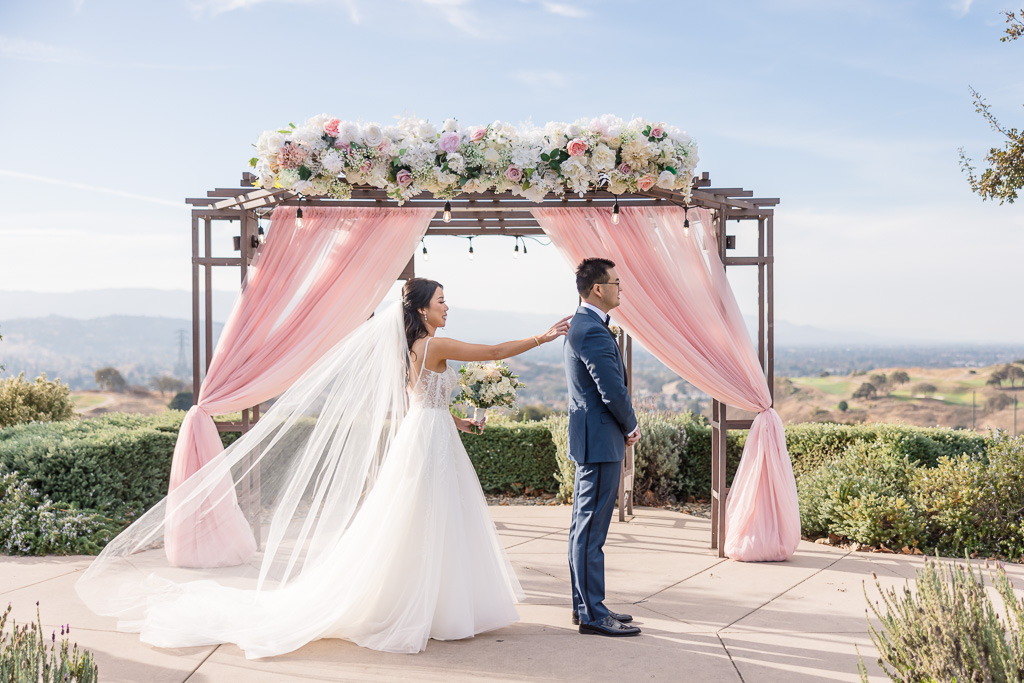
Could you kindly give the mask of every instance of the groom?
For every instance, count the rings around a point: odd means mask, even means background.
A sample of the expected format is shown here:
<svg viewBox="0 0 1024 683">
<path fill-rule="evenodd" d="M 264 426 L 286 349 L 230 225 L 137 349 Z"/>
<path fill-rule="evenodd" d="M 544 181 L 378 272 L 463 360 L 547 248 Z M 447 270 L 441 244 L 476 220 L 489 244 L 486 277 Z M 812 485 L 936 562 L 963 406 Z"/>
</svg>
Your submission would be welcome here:
<svg viewBox="0 0 1024 683">
<path fill-rule="evenodd" d="M 635 444 L 641 437 L 626 385 L 624 367 L 615 339 L 608 328 L 609 311 L 619 305 L 620 285 L 614 262 L 600 258 L 587 258 L 580 263 L 576 272 L 577 289 L 582 302 L 571 322 L 564 347 L 564 358 L 569 394 L 569 426 L 568 455 L 576 464 L 572 520 L 569 532 L 569 557 L 573 605 L 573 624 L 579 624 L 579 633 L 609 636 L 631 636 L 640 634 L 640 628 L 627 625 L 633 616 L 611 612 L 603 603 L 605 597 L 603 548 L 612 516 L 626 445 Z"/>
</svg>

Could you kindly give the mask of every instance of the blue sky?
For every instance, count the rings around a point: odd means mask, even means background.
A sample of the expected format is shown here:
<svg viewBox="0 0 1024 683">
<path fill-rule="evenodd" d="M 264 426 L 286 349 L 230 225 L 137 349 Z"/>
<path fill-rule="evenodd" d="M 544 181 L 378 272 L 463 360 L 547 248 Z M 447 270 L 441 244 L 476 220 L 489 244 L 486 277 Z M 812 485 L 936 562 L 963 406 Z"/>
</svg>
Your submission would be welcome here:
<svg viewBox="0 0 1024 683">
<path fill-rule="evenodd" d="M 957 163 L 959 145 L 977 159 L 998 140 L 974 111 L 967 85 L 980 89 L 1006 124 L 1021 127 L 1024 97 L 1024 43 L 1000 43 L 1005 5 L 985 0 L 884 1 L 676 2 L 486 0 L 205 0 L 153 2 L 62 1 L 0 4 L 0 122 L 4 150 L 0 161 L 0 290 L 64 291 L 110 287 L 189 288 L 189 215 L 182 199 L 237 183 L 260 131 L 323 112 L 345 119 L 388 121 L 405 110 L 439 123 L 451 115 L 464 123 L 570 120 L 608 113 L 665 120 L 688 131 L 700 144 L 701 165 L 718 186 L 740 186 L 783 199 L 776 217 L 776 316 L 790 322 L 834 329 L 858 329 L 925 341 L 1024 342 L 1024 285 L 1019 262 L 1024 250 L 1024 202 L 1000 206 L 972 196 Z M 434 237 L 418 273 L 443 281 L 451 305 L 568 314 L 576 302 L 569 271 L 553 248 L 530 243 L 529 255 L 513 261 L 511 240 L 476 239 L 474 262 L 467 261 L 465 240 Z M 754 291 L 751 277 L 738 273 L 732 277 L 742 309 L 750 311 Z M 222 290 L 237 286 L 237 273 L 223 272 L 215 285 Z M 230 241 L 226 231 L 216 237 L 225 256 Z"/>
</svg>

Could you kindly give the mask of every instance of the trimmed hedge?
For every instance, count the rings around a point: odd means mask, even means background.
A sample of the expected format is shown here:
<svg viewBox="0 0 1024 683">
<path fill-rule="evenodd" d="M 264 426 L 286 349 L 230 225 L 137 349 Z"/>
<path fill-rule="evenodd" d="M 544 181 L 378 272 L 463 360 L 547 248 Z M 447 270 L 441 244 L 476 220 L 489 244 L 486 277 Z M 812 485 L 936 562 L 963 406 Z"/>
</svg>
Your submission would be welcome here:
<svg viewBox="0 0 1024 683">
<path fill-rule="evenodd" d="M 544 423 L 534 422 L 518 423 L 491 420 L 481 434 L 474 435 L 460 432 L 460 436 L 484 490 L 490 492 L 553 492 L 557 490 L 558 484 L 555 474 L 557 468 L 556 449 L 551 432 Z"/>
<path fill-rule="evenodd" d="M 787 446 L 793 465 L 794 474 L 799 478 L 823 465 L 841 458 L 848 448 L 858 442 L 878 442 L 891 447 L 895 453 L 927 466 L 935 466 L 941 458 L 967 453 L 980 457 L 986 450 L 986 437 L 970 431 L 945 428 L 925 428 L 899 424 L 884 424 L 848 425 L 828 423 L 804 423 L 786 427 Z"/>
<path fill-rule="evenodd" d="M 184 413 L 179 411 L 171 411 L 156 415 L 111 414 L 92 419 L 18 425 L 0 430 L 0 473 L 17 471 L 21 479 L 46 498 L 83 509 L 110 511 L 126 507 L 147 509 L 166 495 L 172 457 L 177 435 Z M 237 438 L 237 434 L 224 433 L 222 439 L 226 445 Z"/>
</svg>

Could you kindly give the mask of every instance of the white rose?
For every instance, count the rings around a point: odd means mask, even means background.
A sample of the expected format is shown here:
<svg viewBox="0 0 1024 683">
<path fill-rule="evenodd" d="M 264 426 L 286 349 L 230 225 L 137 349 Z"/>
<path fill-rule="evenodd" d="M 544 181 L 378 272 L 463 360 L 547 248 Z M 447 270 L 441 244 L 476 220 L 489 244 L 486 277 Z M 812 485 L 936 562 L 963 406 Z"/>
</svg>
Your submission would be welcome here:
<svg viewBox="0 0 1024 683">
<path fill-rule="evenodd" d="M 572 123 L 565 127 L 565 135 L 570 138 L 574 138 L 579 136 L 583 129 L 576 123 Z"/>
<path fill-rule="evenodd" d="M 659 175 L 656 184 L 657 186 L 668 190 L 674 189 L 676 179 L 676 175 L 670 171 L 666 170 Z"/>
<path fill-rule="evenodd" d="M 260 136 L 257 143 L 257 150 L 261 156 L 266 156 L 277 153 L 284 144 L 285 140 L 285 135 L 276 131 L 264 131 Z"/>
<path fill-rule="evenodd" d="M 604 171 L 611 170 L 615 165 L 615 152 L 605 144 L 599 144 L 592 153 L 593 169 L 600 171 Z"/>
<path fill-rule="evenodd" d="M 572 157 L 561 164 L 561 170 L 564 175 L 574 180 L 579 179 L 587 172 L 586 166 L 580 161 L 581 157 Z"/>
<path fill-rule="evenodd" d="M 454 119 L 450 118 L 444 122 L 443 127 L 443 132 L 458 132 L 460 129 L 458 122 Z"/>
<path fill-rule="evenodd" d="M 486 162 L 493 165 L 498 163 L 500 159 L 500 156 L 497 150 L 492 147 L 488 147 L 484 153 L 483 157 Z"/>
<path fill-rule="evenodd" d="M 384 136 L 382 129 L 376 124 L 369 124 L 362 129 L 361 133 L 363 141 L 367 146 L 376 147 L 383 142 Z"/>
<path fill-rule="evenodd" d="M 427 121 L 424 120 L 419 122 L 415 129 L 416 134 L 420 139 L 427 140 L 433 140 L 438 135 L 435 127 Z"/>
</svg>

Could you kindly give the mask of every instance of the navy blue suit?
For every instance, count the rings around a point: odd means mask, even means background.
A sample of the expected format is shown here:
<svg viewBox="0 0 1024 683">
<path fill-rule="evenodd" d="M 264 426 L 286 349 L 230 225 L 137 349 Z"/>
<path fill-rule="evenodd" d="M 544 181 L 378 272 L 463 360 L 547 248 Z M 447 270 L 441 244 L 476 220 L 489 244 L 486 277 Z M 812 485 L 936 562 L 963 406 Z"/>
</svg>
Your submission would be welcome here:
<svg viewBox="0 0 1024 683">
<path fill-rule="evenodd" d="M 596 312 L 581 305 L 572 319 L 564 347 L 564 359 L 569 395 L 569 422 L 568 455 L 576 464 L 572 520 L 569 533 L 569 559 L 574 609 L 579 615 L 581 624 L 599 622 L 610 613 L 603 603 L 605 595 L 603 546 L 608 532 L 618 488 L 626 436 L 636 430 L 637 422 L 626 386 L 624 365 L 615 339 Z"/>
</svg>

